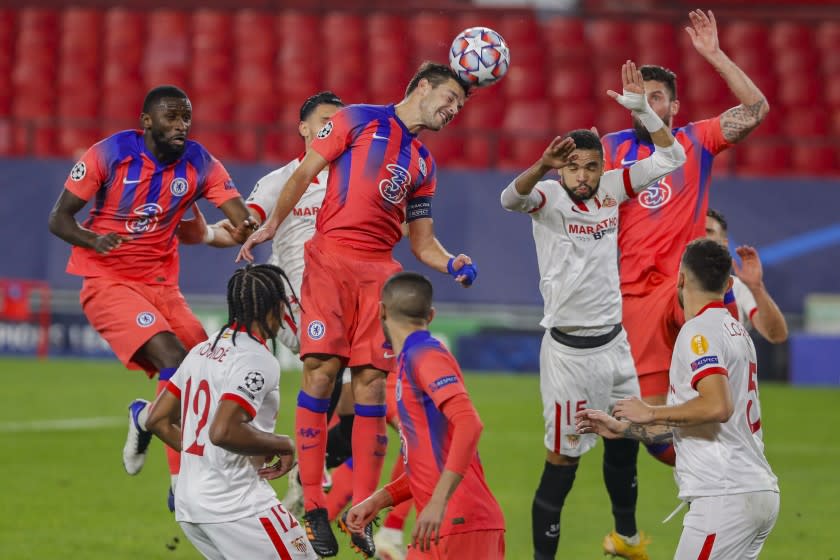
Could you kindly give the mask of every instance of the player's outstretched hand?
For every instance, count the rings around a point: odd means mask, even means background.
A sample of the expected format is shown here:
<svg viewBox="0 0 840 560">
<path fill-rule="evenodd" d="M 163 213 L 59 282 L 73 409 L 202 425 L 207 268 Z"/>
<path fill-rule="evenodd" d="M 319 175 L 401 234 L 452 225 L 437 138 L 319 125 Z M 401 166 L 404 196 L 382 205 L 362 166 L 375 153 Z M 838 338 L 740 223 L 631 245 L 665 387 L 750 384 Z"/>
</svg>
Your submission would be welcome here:
<svg viewBox="0 0 840 560">
<path fill-rule="evenodd" d="M 92 247 L 98 254 L 107 254 L 119 247 L 124 242 L 131 241 L 131 237 L 120 235 L 114 232 L 97 236 L 94 241 Z"/>
<path fill-rule="evenodd" d="M 733 258 L 733 269 L 736 275 L 746 286 L 752 290 L 761 286 L 763 279 L 763 268 L 757 251 L 754 247 L 744 245 L 736 248 L 736 252 L 742 261 L 740 267 L 737 262 Z"/>
<path fill-rule="evenodd" d="M 560 169 L 571 164 L 577 157 L 571 153 L 576 149 L 576 147 L 573 139 L 569 137 L 565 138 L 559 136 L 554 138 L 541 156 L 541 163 L 545 166 L 555 169 Z"/>
<path fill-rule="evenodd" d="M 259 225 L 255 219 L 248 217 L 238 227 L 234 227 L 231 223 L 229 228 L 225 228 L 226 230 L 231 236 L 236 243 L 242 244 L 248 239 L 251 234 L 258 230 Z"/>
<path fill-rule="evenodd" d="M 431 500 L 417 517 L 414 528 L 412 532 L 412 545 L 416 547 L 422 552 L 430 551 L 432 543 L 437 544 L 439 541 L 439 532 L 446 508 L 446 504 L 435 500 Z"/>
<path fill-rule="evenodd" d="M 269 222 L 267 222 L 246 239 L 239 252 L 235 260 L 238 263 L 244 259 L 250 263 L 254 263 L 254 257 L 251 251 L 252 248 L 259 244 L 272 239 L 276 232 L 276 226 L 271 226 Z"/>
<path fill-rule="evenodd" d="M 346 519 L 346 525 L 351 532 L 357 534 L 363 534 L 364 528 L 375 519 L 380 510 L 379 506 L 376 503 L 374 496 L 371 496 L 351 508 L 348 512 Z"/>
<path fill-rule="evenodd" d="M 693 45 L 697 52 L 706 58 L 708 58 L 716 54 L 720 51 L 716 21 L 714 14 L 710 9 L 707 14 L 698 9 L 688 13 L 691 25 L 684 28 L 689 35 Z"/>
<path fill-rule="evenodd" d="M 623 433 L 626 426 L 626 423 L 620 421 L 601 410 L 585 409 L 576 413 L 575 417 L 576 425 L 575 423 L 576 431 L 581 434 L 594 433 L 608 439 L 615 439 L 623 437 Z"/>
<path fill-rule="evenodd" d="M 207 231 L 207 222 L 197 203 L 194 203 L 191 207 L 193 218 L 187 219 L 182 218 L 179 223 L 176 232 L 179 241 L 184 244 L 199 244 L 203 242 Z"/>
<path fill-rule="evenodd" d="M 622 95 L 612 90 L 607 90 L 607 95 L 624 107 L 634 112 L 643 113 L 648 111 L 648 104 L 646 96 L 644 94 L 644 85 L 643 78 L 641 73 L 632 60 L 627 60 L 622 66 L 621 70 L 622 88 Z"/>
<path fill-rule="evenodd" d="M 613 416 L 620 419 L 625 419 L 632 423 L 641 424 L 648 424 L 654 421 L 654 417 L 653 408 L 649 405 L 637 397 L 633 396 L 618 400 L 613 409 Z"/>
<path fill-rule="evenodd" d="M 447 272 L 464 288 L 470 287 L 476 279 L 478 274 L 478 270 L 468 255 L 460 254 L 450 259 L 447 265 Z"/>
</svg>

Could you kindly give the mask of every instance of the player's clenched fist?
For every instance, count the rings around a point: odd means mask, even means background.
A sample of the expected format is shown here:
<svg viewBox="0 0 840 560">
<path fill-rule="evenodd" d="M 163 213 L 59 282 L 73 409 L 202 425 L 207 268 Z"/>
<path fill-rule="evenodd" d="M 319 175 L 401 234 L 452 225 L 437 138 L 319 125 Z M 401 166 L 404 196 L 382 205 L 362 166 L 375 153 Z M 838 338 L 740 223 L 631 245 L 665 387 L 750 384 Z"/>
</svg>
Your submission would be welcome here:
<svg viewBox="0 0 840 560">
<path fill-rule="evenodd" d="M 97 236 L 92 244 L 92 248 L 99 254 L 106 254 L 120 246 L 123 242 L 130 241 L 131 237 L 122 236 L 113 232 L 106 234 Z"/>
</svg>

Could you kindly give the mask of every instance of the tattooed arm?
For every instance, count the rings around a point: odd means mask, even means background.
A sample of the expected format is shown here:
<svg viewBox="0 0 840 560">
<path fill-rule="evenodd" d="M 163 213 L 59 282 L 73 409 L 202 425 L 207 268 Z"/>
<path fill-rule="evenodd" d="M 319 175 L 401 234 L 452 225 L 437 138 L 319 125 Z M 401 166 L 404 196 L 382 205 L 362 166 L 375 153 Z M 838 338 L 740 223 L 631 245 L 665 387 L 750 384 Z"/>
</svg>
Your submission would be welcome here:
<svg viewBox="0 0 840 560">
<path fill-rule="evenodd" d="M 626 422 L 622 422 L 625 426 L 623 433 L 623 437 L 625 438 L 638 440 L 647 445 L 652 445 L 661 443 L 670 442 L 673 438 L 673 428 L 669 426 L 649 425 L 643 425 Z"/>
<path fill-rule="evenodd" d="M 586 409 L 576 414 L 576 430 L 580 433 L 594 433 L 608 439 L 625 438 L 639 440 L 646 444 L 664 443 L 673 440 L 673 428 L 669 426 L 644 425 L 616 419 L 603 411 L 590 409 Z"/>
<path fill-rule="evenodd" d="M 769 112 L 769 105 L 764 95 L 752 81 L 719 47 L 715 16 L 710 10 L 707 15 L 698 9 L 689 14 L 691 26 L 685 27 L 696 50 L 718 71 L 741 104 L 724 112 L 721 116 L 720 122 L 723 135 L 728 143 L 737 143 L 744 139 L 752 130 L 756 128 Z"/>
</svg>

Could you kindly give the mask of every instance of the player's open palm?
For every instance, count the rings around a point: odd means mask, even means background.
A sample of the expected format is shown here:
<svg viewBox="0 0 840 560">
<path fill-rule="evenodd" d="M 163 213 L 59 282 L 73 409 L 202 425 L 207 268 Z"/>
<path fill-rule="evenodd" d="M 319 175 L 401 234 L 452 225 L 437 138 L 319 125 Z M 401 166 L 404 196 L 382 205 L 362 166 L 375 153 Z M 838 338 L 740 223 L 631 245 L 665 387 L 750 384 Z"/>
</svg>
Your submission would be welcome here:
<svg viewBox="0 0 840 560">
<path fill-rule="evenodd" d="M 575 418 L 575 423 L 576 431 L 581 434 L 590 433 L 594 433 L 608 439 L 615 439 L 623 437 L 625 424 L 608 414 L 604 411 L 592 409 L 585 409 L 576 413 Z"/>
<path fill-rule="evenodd" d="M 439 543 L 439 532 L 446 508 L 446 503 L 440 503 L 439 501 L 431 500 L 417 517 L 414 528 L 412 532 L 412 544 L 421 551 L 431 551 L 431 545 Z"/>
<path fill-rule="evenodd" d="M 565 138 L 559 136 L 554 138 L 544 152 L 541 158 L 541 163 L 546 166 L 555 169 L 560 169 L 567 166 L 573 162 L 576 157 L 572 154 L 576 147 L 573 139 L 569 137 Z"/>
<path fill-rule="evenodd" d="M 736 275 L 747 287 L 752 289 L 761 285 L 763 278 L 763 268 L 757 251 L 754 247 L 748 246 L 740 246 L 735 250 L 741 261 L 740 267 L 733 258 L 733 269 Z"/>
<path fill-rule="evenodd" d="M 684 28 L 691 38 L 692 44 L 699 54 L 707 58 L 719 51 L 719 44 L 717 27 L 715 17 L 711 10 L 706 13 L 698 9 L 689 13 L 689 17 L 691 25 Z"/>
<path fill-rule="evenodd" d="M 642 75 L 640 71 L 632 60 L 627 60 L 622 66 L 621 70 L 622 90 L 622 95 L 612 90 L 606 91 L 609 96 L 621 105 L 631 111 L 640 113 L 646 111 L 648 106 L 647 100 L 644 94 L 644 83 Z"/>
</svg>

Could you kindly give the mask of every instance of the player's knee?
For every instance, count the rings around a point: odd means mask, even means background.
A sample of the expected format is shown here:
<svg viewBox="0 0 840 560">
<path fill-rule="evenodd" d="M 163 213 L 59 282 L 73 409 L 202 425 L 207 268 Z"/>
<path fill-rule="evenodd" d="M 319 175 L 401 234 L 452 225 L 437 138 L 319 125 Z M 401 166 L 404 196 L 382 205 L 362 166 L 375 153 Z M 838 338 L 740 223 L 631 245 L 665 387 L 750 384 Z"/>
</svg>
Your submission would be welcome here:
<svg viewBox="0 0 840 560">
<path fill-rule="evenodd" d="M 319 398 L 328 398 L 332 391 L 337 375 L 341 368 L 341 362 L 339 358 L 332 356 L 309 355 L 304 358 L 303 363 L 303 376 L 302 385 L 305 392 L 310 395 Z"/>
<path fill-rule="evenodd" d="M 369 368 L 353 373 L 352 389 L 355 403 L 360 404 L 383 404 L 385 400 L 386 383 L 384 373 L 378 370 Z"/>
<path fill-rule="evenodd" d="M 155 335 L 140 348 L 136 355 L 140 359 L 149 363 L 157 370 L 168 368 L 178 367 L 183 360 L 187 356 L 187 351 L 175 335 L 170 332 L 162 332 Z"/>
<path fill-rule="evenodd" d="M 604 439 L 604 463 L 616 467 L 636 464 L 639 447 L 639 442 L 635 440 L 625 439 L 620 439 L 610 440 Z"/>
<path fill-rule="evenodd" d="M 575 457 L 559 454 L 551 451 L 547 451 L 546 456 L 546 461 L 552 465 L 563 466 L 570 466 L 579 464 L 580 457 Z"/>
</svg>

